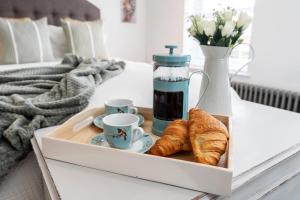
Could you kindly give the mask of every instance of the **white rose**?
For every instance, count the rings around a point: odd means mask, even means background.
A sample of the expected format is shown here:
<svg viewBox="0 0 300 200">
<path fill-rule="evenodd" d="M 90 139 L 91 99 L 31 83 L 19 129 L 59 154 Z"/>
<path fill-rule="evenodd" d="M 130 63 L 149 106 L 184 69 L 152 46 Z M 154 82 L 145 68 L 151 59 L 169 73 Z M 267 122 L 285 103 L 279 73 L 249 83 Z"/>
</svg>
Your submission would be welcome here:
<svg viewBox="0 0 300 200">
<path fill-rule="evenodd" d="M 216 30 L 216 28 L 215 21 L 205 21 L 204 24 L 204 31 L 207 36 L 211 36 L 214 35 L 214 34 Z"/>
<path fill-rule="evenodd" d="M 201 15 L 195 15 L 193 18 L 193 25 L 196 26 L 195 28 L 198 33 L 203 34 L 204 24 L 202 23 L 204 23 L 203 19 Z"/>
<path fill-rule="evenodd" d="M 245 12 L 241 12 L 237 21 L 237 26 L 238 28 L 242 27 L 243 31 L 244 30 L 248 27 L 252 20 L 252 18 Z"/>
<path fill-rule="evenodd" d="M 238 33 L 238 31 L 234 31 L 231 35 L 233 37 L 237 35 Z"/>
<path fill-rule="evenodd" d="M 204 25 L 203 24 L 203 20 L 202 16 L 198 15 L 193 15 L 195 16 L 191 16 L 191 19 L 190 17 L 192 24 L 192 25 L 190 29 L 188 31 L 193 35 L 195 35 L 197 33 L 203 34 Z"/>
<path fill-rule="evenodd" d="M 224 14 L 222 14 L 225 21 L 231 21 L 233 16 L 233 11 L 231 10 L 227 10 L 222 13 Z"/>
<path fill-rule="evenodd" d="M 232 21 L 227 21 L 224 26 L 221 32 L 221 33 L 223 37 L 230 37 L 233 32 L 235 27 L 235 23 Z"/>
<path fill-rule="evenodd" d="M 203 21 L 203 19 L 201 15 L 195 15 L 194 17 L 195 21 L 200 22 L 198 21 Z"/>
<path fill-rule="evenodd" d="M 204 21 L 197 21 L 197 31 L 201 34 L 203 34 L 204 28 Z"/>
<path fill-rule="evenodd" d="M 191 35 L 194 36 L 195 36 L 197 32 L 196 31 L 195 27 L 193 26 L 191 26 L 188 30 Z"/>
</svg>

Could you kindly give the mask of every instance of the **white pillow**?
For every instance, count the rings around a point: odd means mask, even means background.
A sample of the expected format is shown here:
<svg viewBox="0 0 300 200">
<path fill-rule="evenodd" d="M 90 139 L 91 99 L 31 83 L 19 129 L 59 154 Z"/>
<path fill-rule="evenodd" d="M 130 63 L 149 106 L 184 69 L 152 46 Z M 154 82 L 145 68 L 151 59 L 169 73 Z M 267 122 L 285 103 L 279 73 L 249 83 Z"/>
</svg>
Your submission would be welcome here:
<svg viewBox="0 0 300 200">
<path fill-rule="evenodd" d="M 49 30 L 49 35 L 52 48 L 53 52 L 53 56 L 56 58 L 63 58 L 64 56 L 68 51 L 67 43 L 65 34 L 62 27 L 58 26 L 50 25 L 48 26 Z"/>
<path fill-rule="evenodd" d="M 42 62 L 51 61 L 54 59 L 49 37 L 47 18 L 45 17 L 34 21 L 26 18 L 18 19 L 14 19 L 0 18 L 0 64 L 17 64 L 37 62 Z"/>
<path fill-rule="evenodd" d="M 108 56 L 104 42 L 102 20 L 90 21 L 80 21 L 68 18 L 66 18 L 61 20 L 63 29 L 65 33 L 68 48 L 68 52 L 78 55 L 84 58 L 93 58 L 108 59 Z"/>
</svg>

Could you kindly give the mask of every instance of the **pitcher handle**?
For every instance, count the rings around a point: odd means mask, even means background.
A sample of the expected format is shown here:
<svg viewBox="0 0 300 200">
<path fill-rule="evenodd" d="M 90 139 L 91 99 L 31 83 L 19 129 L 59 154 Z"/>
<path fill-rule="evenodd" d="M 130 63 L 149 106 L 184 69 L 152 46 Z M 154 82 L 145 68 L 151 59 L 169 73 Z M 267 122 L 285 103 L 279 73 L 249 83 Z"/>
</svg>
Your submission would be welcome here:
<svg viewBox="0 0 300 200">
<path fill-rule="evenodd" d="M 210 83 L 210 79 L 208 74 L 202 70 L 199 70 L 192 72 L 190 76 L 189 77 L 189 81 L 193 75 L 196 74 L 200 74 L 204 75 L 205 79 L 206 77 L 207 83 L 205 89 L 201 95 L 199 95 L 199 99 L 195 107 L 198 107 L 199 103 L 200 105 L 200 100 L 201 100 L 203 96 L 206 92 Z"/>
<path fill-rule="evenodd" d="M 248 61 L 239 68 L 234 74 L 230 75 L 229 81 L 230 80 L 231 82 L 232 78 L 233 78 L 238 74 L 242 71 L 241 70 L 251 63 L 252 63 L 254 59 L 255 53 L 254 49 L 252 45 L 247 43 L 241 43 L 236 45 L 230 50 L 229 55 L 230 56 L 233 50 L 237 47 L 241 45 L 245 45 L 249 47 L 251 54 L 251 56 Z"/>
</svg>

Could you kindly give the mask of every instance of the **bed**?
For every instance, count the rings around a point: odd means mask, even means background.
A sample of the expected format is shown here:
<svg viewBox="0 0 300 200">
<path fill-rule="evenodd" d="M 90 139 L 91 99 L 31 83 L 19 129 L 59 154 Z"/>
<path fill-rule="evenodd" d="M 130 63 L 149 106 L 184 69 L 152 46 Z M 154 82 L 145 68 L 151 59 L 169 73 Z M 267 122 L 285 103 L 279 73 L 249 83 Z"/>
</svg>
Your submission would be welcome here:
<svg viewBox="0 0 300 200">
<path fill-rule="evenodd" d="M 68 17 L 79 20 L 88 20 L 90 21 L 100 19 L 100 9 L 85 0 L 8 0 L 10 1 L 2 0 L 0 2 L 0 17 L 11 18 L 17 18 L 28 17 L 35 20 L 46 16 L 50 25 L 60 26 L 61 23 L 60 18 Z M 14 167 L 1 183 L 0 188 L 0 200 L 20 200 L 18 199 L 39 200 L 44 199 L 42 177 L 40 171 L 33 153 L 30 153 L 27 157 Z M 54 66 L 62 61 L 59 59 L 51 62 L 35 63 L 4 65 L 0 65 L 0 71 L 1 71 L 33 67 Z"/>
<path fill-rule="evenodd" d="M 18 18 L 23 17 L 29 17 L 32 19 L 38 19 L 47 16 L 50 25 L 60 26 L 60 18 L 67 17 L 80 20 L 95 20 L 100 19 L 100 10 L 90 3 L 84 0 L 1 0 L 0 7 L 0 17 Z M 96 106 L 102 106 L 104 101 L 108 99 L 119 98 L 131 98 L 137 106 L 152 107 L 152 78 L 152 65 L 146 63 L 126 61 L 126 66 L 125 71 L 121 74 L 105 82 L 96 89 L 95 93 L 91 98 L 87 109 Z M 42 177 L 35 159 L 32 153 L 31 153 L 14 168 L 10 172 L 3 181 L 0 186 L 0 200 L 12 200 L 23 199 L 38 200 L 43 199 Z M 0 65 L 0 71 L 25 68 L 28 67 L 42 67 L 51 66 L 55 67 L 61 60 L 51 62 L 19 64 L 17 65 Z M 189 103 L 190 107 L 194 106 L 198 98 L 198 93 L 200 89 L 201 77 L 196 75 L 191 82 L 190 89 L 190 96 Z M 233 95 L 238 99 L 237 95 Z"/>
</svg>

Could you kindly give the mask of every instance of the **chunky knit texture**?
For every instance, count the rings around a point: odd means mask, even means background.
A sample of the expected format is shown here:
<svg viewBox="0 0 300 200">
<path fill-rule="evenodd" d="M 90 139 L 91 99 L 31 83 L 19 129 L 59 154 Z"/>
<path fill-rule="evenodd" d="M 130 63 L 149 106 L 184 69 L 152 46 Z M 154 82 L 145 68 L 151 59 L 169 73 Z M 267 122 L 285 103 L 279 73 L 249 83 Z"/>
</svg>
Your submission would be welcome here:
<svg viewBox="0 0 300 200">
<path fill-rule="evenodd" d="M 126 63 L 106 60 L 89 59 L 85 60 L 79 57 L 73 55 L 69 55 L 64 58 L 61 64 L 54 67 L 32 68 L 0 72 L 0 178 L 7 173 L 9 169 L 29 152 L 31 148 L 30 144 L 30 140 L 35 130 L 60 124 L 73 115 L 84 109 L 88 104 L 90 98 L 99 84 L 112 77 L 121 73 L 124 69 Z"/>
</svg>

